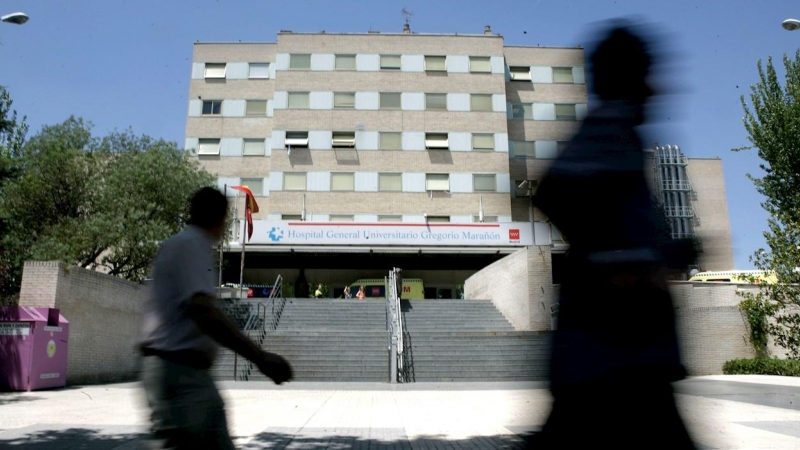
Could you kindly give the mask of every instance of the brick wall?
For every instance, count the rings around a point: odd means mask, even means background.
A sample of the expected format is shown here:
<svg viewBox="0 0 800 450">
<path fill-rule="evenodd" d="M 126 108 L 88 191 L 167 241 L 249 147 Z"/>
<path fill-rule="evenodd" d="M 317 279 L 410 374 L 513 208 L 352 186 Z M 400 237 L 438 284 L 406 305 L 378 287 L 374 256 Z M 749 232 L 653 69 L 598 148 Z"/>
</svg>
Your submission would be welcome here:
<svg viewBox="0 0 800 450">
<path fill-rule="evenodd" d="M 76 267 L 70 267 L 58 262 L 26 262 L 23 274 L 20 301 L 20 306 L 52 307 L 60 309 L 61 313 L 70 323 L 70 330 L 68 354 L 67 383 L 72 384 L 92 383 L 129 380 L 136 376 L 136 356 L 134 345 L 141 326 L 141 312 L 145 294 L 143 286 L 112 276 Z"/>
</svg>

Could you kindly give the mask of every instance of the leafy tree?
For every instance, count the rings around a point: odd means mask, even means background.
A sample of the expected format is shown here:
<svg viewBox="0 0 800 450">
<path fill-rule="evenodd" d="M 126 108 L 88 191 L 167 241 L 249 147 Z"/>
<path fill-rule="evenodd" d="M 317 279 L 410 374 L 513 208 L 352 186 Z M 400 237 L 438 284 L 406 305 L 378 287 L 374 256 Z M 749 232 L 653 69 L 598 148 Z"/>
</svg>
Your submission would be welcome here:
<svg viewBox="0 0 800 450">
<path fill-rule="evenodd" d="M 18 289 L 22 266 L 25 260 L 59 260 L 86 268 L 97 269 L 135 281 L 142 280 L 159 244 L 182 227 L 188 212 L 188 199 L 200 187 L 210 185 L 213 179 L 172 142 L 135 135 L 130 131 L 113 133 L 101 138 L 93 137 L 90 124 L 74 117 L 58 125 L 45 127 L 27 142 L 19 158 L 19 176 L 5 184 L 4 197 L 0 199 L 0 207 L 8 221 L 9 228 L 1 244 L 10 251 L 13 276 L 6 281 L 5 290 Z"/>
<path fill-rule="evenodd" d="M 20 155 L 28 127 L 25 117 L 19 120 L 16 111 L 12 110 L 13 102 L 10 95 L 4 87 L 0 86 L 0 199 L 4 196 L 3 186 L 6 180 L 15 175 L 16 171 L 14 165 L 15 159 Z M 2 210 L 0 210 L 0 280 L 5 280 L 12 277 L 12 271 L 9 253 L 1 244 L 3 239 L 7 232 L 7 225 Z M 4 303 L 3 299 L 11 293 L 3 289 L 4 283 L 0 282 L 0 304 Z"/>
<path fill-rule="evenodd" d="M 742 307 L 748 314 L 758 349 L 763 355 L 768 334 L 778 345 L 786 349 L 790 358 L 800 360 L 800 274 L 800 191 L 800 49 L 793 58 L 784 54 L 785 84 L 781 84 L 771 58 L 767 60 L 766 70 L 758 61 L 759 82 L 751 87 L 750 106 L 742 95 L 741 101 L 745 112 L 744 125 L 751 145 L 733 150 L 757 149 L 761 162 L 760 167 L 765 173 L 763 178 L 748 175 L 765 199 L 761 205 L 769 213 L 768 230 L 763 233 L 770 250 L 759 249 L 751 258 L 757 268 L 774 272 L 781 283 L 764 286 L 760 292 L 746 295 Z"/>
</svg>

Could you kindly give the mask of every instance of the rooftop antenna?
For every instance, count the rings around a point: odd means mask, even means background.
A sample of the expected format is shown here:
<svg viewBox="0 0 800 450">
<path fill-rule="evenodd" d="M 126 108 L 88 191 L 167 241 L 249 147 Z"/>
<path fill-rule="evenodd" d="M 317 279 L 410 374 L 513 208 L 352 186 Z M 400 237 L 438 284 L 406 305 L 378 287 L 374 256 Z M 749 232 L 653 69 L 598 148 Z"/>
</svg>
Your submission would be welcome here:
<svg viewBox="0 0 800 450">
<path fill-rule="evenodd" d="M 403 34 L 411 34 L 410 27 L 410 20 L 413 15 L 413 13 L 412 13 L 405 8 L 403 8 L 401 12 L 405 17 L 405 23 L 403 27 Z"/>
<path fill-rule="evenodd" d="M 404 7 L 401 12 L 402 14 L 405 18 L 405 24 L 407 25 L 411 24 L 410 23 L 411 16 L 412 18 L 414 14 L 410 11 L 409 11 Z"/>
</svg>

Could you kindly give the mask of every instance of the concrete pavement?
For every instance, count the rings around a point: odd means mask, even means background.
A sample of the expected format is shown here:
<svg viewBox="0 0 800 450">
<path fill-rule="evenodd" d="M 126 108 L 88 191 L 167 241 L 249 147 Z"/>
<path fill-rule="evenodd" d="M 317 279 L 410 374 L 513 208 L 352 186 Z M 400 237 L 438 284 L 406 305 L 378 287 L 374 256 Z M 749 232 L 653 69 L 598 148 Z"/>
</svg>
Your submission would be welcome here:
<svg viewBox="0 0 800 450">
<path fill-rule="evenodd" d="M 435 449 L 503 449 L 520 448 L 524 434 L 541 426 L 549 413 L 550 398 L 546 383 L 418 383 L 403 385 L 375 383 L 291 383 L 284 386 L 254 382 L 244 383 L 226 382 L 220 384 L 228 409 L 229 425 L 239 447 L 250 449 L 362 448 Z M 129 450 L 139 448 L 146 429 L 147 414 L 138 382 L 68 388 L 63 390 L 0 394 L 0 448 Z M 800 379 L 758 376 L 716 376 L 691 378 L 676 384 L 681 411 L 699 447 L 705 449 L 800 449 Z"/>
</svg>

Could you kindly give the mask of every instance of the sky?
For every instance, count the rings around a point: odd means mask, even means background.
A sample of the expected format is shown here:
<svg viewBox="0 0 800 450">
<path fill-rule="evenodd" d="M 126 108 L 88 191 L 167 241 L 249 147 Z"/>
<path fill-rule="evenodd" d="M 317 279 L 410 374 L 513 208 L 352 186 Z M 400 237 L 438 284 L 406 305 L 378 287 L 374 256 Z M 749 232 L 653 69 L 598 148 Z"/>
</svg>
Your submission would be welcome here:
<svg viewBox="0 0 800 450">
<path fill-rule="evenodd" d="M 672 58 L 659 72 L 666 95 L 657 122 L 645 130 L 649 141 L 680 146 L 687 157 L 722 158 L 736 269 L 751 269 L 750 255 L 765 244 L 762 234 L 768 217 L 759 204 L 763 200 L 745 174 L 760 175 L 757 151 L 732 152 L 736 148 L 748 145 L 740 99 L 758 79 L 757 62 L 772 57 L 781 69 L 783 54 L 794 55 L 800 45 L 800 31 L 786 32 L 779 24 L 788 17 L 800 18 L 800 3 L 795 0 L 669 0 L 529 0 L 525 1 L 449 0 L 286 1 L 248 0 L 77 0 L 66 2 L 51 0 L 0 0 L 0 15 L 23 10 L 31 19 L 24 26 L 0 23 L 0 84 L 7 87 L 14 100 L 14 109 L 27 117 L 31 134 L 74 115 L 92 122 L 96 135 L 129 128 L 138 133 L 183 143 L 187 110 L 192 51 L 194 42 L 274 42 L 278 31 L 313 32 L 401 32 L 404 21 L 402 8 L 412 12 L 411 25 L 412 32 L 481 34 L 485 25 L 504 37 L 505 45 L 546 46 L 591 46 L 591 29 L 606 19 L 626 17 L 644 21 L 652 32 L 661 36 Z"/>
</svg>

